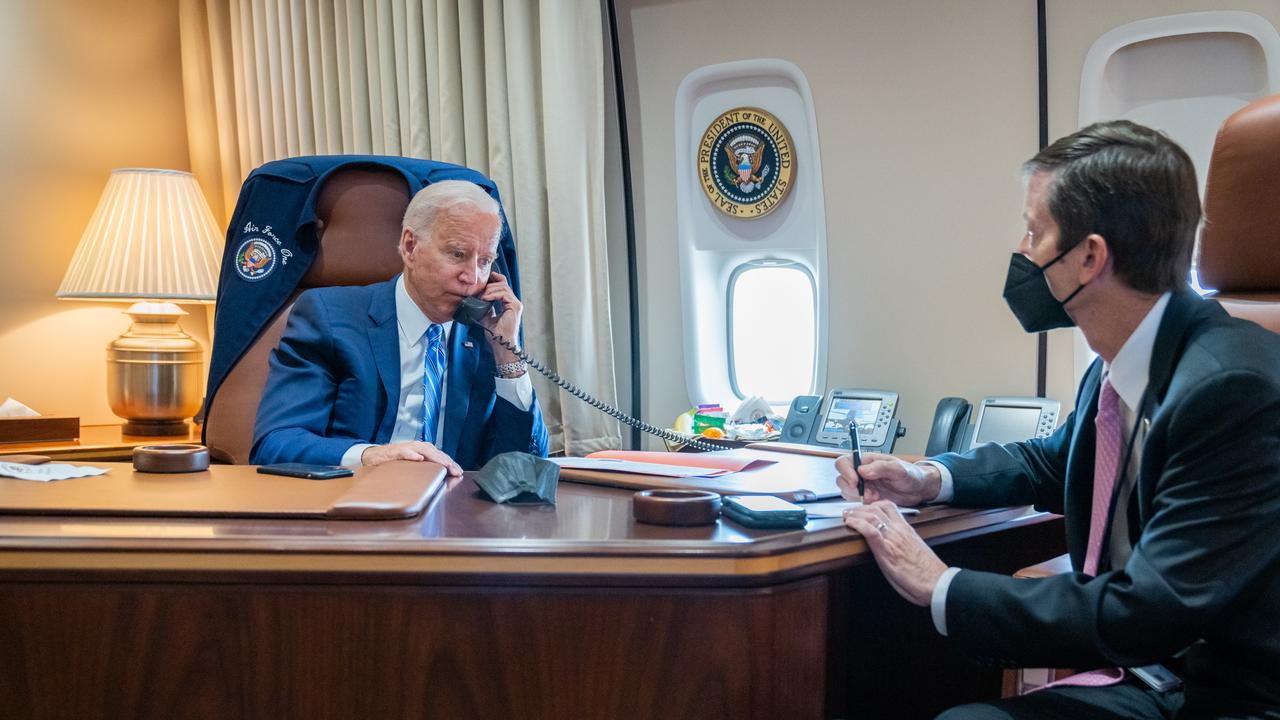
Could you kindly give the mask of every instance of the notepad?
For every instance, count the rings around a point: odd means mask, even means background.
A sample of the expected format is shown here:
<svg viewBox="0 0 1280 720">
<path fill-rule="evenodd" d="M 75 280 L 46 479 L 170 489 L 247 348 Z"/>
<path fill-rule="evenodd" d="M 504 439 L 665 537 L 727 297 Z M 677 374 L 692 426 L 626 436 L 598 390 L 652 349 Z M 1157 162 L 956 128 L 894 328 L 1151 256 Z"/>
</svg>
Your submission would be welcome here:
<svg viewBox="0 0 1280 720">
<path fill-rule="evenodd" d="M 678 453 L 611 451 L 592 454 L 586 458 L 566 459 L 561 462 L 561 479 L 571 481 L 637 490 L 668 488 L 707 490 L 725 495 L 770 494 L 795 502 L 840 497 L 833 461 L 827 458 L 770 452 L 766 449 L 744 448 L 710 453 Z M 641 458 L 651 462 L 639 462 L 634 458 Z"/>
<path fill-rule="evenodd" d="M 699 477 L 716 477 L 734 471 L 723 469 L 684 466 L 606 458 L 587 457 L 583 458 L 573 457 L 548 459 L 563 468 L 639 474 L 678 478 Z"/>
<path fill-rule="evenodd" d="M 710 477 L 730 472 L 738 472 L 746 469 L 773 464 L 775 461 L 733 451 L 698 453 L 684 453 L 649 451 L 607 450 L 588 454 L 587 459 L 604 459 L 702 469 L 723 471 L 719 473 L 700 473 L 696 476 Z"/>
<path fill-rule="evenodd" d="M 806 503 L 802 506 L 806 509 L 809 518 L 842 518 L 845 510 L 860 507 L 864 504 L 858 501 L 829 501 L 823 502 Z M 898 507 L 900 515 L 914 515 L 919 513 L 919 509 L 907 507 Z"/>
</svg>

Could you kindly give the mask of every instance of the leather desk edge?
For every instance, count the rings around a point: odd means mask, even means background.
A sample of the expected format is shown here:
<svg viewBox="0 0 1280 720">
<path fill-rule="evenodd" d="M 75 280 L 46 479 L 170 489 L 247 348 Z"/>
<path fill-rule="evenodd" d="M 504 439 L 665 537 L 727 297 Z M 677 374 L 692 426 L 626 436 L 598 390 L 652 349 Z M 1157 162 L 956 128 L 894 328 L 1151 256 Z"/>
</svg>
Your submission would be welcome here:
<svg viewBox="0 0 1280 720">
<path fill-rule="evenodd" d="M 206 573 L 367 575 L 374 574 L 541 576 L 582 577 L 701 577 L 770 580 L 783 576 L 803 577 L 825 568 L 868 561 L 867 546 L 861 537 L 837 524 L 808 533 L 784 532 L 746 553 L 740 546 L 720 549 L 717 553 L 690 554 L 690 548 L 674 549 L 667 543 L 626 542 L 607 547 L 565 542 L 502 545 L 488 539 L 476 540 L 444 539 L 414 543 L 344 542 L 342 549 L 289 537 L 285 546 L 278 539 L 252 540 L 59 538 L 52 548 L 48 538 L 0 538 L 0 578 L 13 572 L 135 571 L 142 573 Z M 922 534 L 931 542 L 941 542 L 996 528 L 1029 516 L 1029 507 L 995 509 L 954 515 L 932 523 Z M 821 535 L 808 543 L 796 542 L 798 533 Z"/>
</svg>

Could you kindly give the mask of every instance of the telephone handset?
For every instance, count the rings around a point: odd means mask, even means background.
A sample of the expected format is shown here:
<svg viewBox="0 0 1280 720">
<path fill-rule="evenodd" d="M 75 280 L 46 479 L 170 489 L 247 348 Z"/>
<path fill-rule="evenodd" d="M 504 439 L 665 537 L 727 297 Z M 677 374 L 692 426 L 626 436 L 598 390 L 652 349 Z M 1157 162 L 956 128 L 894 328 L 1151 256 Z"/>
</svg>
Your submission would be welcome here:
<svg viewBox="0 0 1280 720">
<path fill-rule="evenodd" d="M 701 451 L 718 451 L 724 448 L 666 429 L 656 427 L 632 417 L 614 407 L 595 398 L 566 380 L 531 357 L 513 342 L 491 331 L 482 324 L 482 320 L 504 311 L 501 302 L 489 302 L 476 297 L 463 297 L 453 317 L 455 322 L 478 327 L 527 364 L 564 390 L 602 412 L 630 426 L 668 441 L 685 445 Z"/>
<path fill-rule="evenodd" d="M 492 316 L 499 314 L 505 309 L 501 302 L 489 302 L 473 296 L 463 297 L 454 314 L 454 321 L 469 325 L 482 326 L 482 321 Z"/>
<path fill-rule="evenodd" d="M 925 450 L 926 457 L 959 450 L 967 433 L 971 404 L 963 398 L 955 397 L 945 397 L 940 400 L 936 408 L 932 426 Z"/>
</svg>

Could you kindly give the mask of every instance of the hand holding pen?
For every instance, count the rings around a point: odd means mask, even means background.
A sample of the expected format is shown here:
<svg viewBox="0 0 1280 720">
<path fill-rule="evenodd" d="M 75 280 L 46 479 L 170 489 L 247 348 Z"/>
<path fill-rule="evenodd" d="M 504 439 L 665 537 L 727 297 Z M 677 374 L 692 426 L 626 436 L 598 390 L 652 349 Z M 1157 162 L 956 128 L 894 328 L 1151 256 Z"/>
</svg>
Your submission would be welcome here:
<svg viewBox="0 0 1280 720">
<path fill-rule="evenodd" d="M 836 458 L 835 467 L 838 474 L 837 485 L 844 499 L 852 501 L 857 500 L 866 503 L 887 500 L 904 507 L 912 507 L 932 502 L 939 495 L 941 476 L 937 468 L 927 463 L 912 463 L 888 454 L 876 452 L 863 453 L 854 430 L 850 436 L 850 454 Z"/>
</svg>

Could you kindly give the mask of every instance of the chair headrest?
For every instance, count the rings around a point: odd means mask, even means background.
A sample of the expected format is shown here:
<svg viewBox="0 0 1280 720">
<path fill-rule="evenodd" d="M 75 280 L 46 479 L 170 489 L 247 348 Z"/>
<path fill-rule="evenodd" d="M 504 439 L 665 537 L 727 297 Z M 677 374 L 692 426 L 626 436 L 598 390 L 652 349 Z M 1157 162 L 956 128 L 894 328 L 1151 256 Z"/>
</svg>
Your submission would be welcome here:
<svg viewBox="0 0 1280 720">
<path fill-rule="evenodd" d="M 1280 291 L 1280 202 L 1275 201 L 1280 191 L 1280 102 L 1280 94 L 1252 102 L 1229 117 L 1218 132 L 1209 167 L 1205 195 L 1205 223 L 1202 231 L 1199 269 L 1202 285 L 1224 292 Z"/>
<path fill-rule="evenodd" d="M 321 245 L 314 261 L 299 284 L 299 289 L 339 285 L 364 285 L 386 280 L 403 269 L 398 247 L 402 219 L 410 198 L 405 178 L 395 170 L 364 167 L 350 167 L 333 172 L 321 189 L 316 204 L 316 232 Z"/>
</svg>

